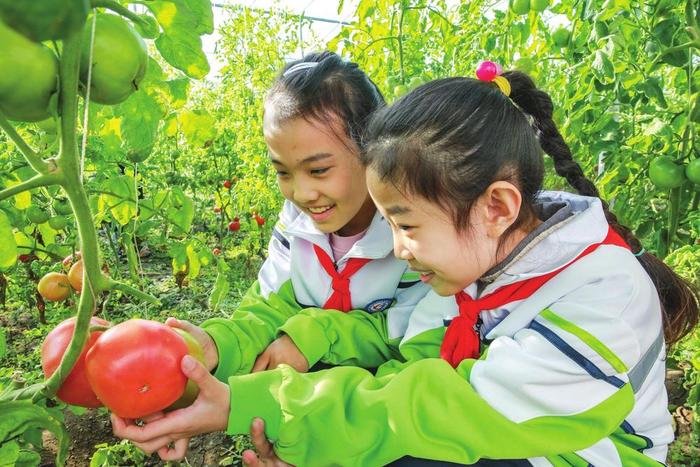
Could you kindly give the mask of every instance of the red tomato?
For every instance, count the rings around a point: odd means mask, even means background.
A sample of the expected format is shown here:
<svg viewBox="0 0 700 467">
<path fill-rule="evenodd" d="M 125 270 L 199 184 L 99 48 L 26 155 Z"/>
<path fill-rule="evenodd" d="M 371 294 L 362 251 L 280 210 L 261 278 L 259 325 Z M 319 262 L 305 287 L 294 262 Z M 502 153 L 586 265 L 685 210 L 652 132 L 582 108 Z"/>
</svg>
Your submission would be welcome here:
<svg viewBox="0 0 700 467">
<path fill-rule="evenodd" d="M 217 206 L 216 205 L 213 209 L 214 213 L 219 213 L 221 212 L 221 208 Z"/>
<path fill-rule="evenodd" d="M 59 399 L 69 404 L 92 408 L 101 407 L 102 403 L 98 400 L 87 379 L 85 365 L 85 356 L 103 331 L 96 331 L 91 333 L 85 346 L 71 372 L 65 380 L 56 395 Z M 64 321 L 54 328 L 47 336 L 42 345 L 41 352 L 42 369 L 46 378 L 50 377 L 57 369 L 73 335 L 76 317 Z M 109 322 L 93 316 L 90 322 L 92 326 L 110 326 Z"/>
<path fill-rule="evenodd" d="M 228 229 L 231 231 L 239 231 L 241 226 L 239 221 L 234 219 L 234 221 L 230 222 L 228 226 Z"/>
<path fill-rule="evenodd" d="M 87 377 L 98 398 L 113 412 L 118 416 L 131 419 L 140 418 L 164 409 L 174 403 L 183 393 L 188 380 L 179 367 L 183 357 L 188 354 L 188 348 L 183 338 L 173 331 L 169 326 L 153 321 L 138 319 L 132 319 L 115 326 L 103 334 L 86 356 Z"/>
<path fill-rule="evenodd" d="M 255 220 L 258 225 L 259 226 L 263 226 L 265 222 L 265 219 L 262 217 L 256 214 L 255 216 Z"/>
<path fill-rule="evenodd" d="M 213 254 L 218 256 L 219 255 L 221 254 L 221 250 L 218 248 L 214 248 L 212 251 Z"/>
<path fill-rule="evenodd" d="M 229 180 L 227 180 L 223 182 L 223 186 L 227 189 L 230 189 L 232 185 L 232 182 Z"/>
</svg>

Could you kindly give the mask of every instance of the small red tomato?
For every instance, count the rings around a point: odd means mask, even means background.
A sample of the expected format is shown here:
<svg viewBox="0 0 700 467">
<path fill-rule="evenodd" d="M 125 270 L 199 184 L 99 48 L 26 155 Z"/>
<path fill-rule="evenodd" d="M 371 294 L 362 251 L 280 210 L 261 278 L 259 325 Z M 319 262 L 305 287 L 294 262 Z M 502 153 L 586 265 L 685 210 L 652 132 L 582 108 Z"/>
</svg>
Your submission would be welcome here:
<svg viewBox="0 0 700 467">
<path fill-rule="evenodd" d="M 259 226 L 263 226 L 265 222 L 265 219 L 262 217 L 256 214 L 255 216 L 255 220 L 258 225 Z"/>
<path fill-rule="evenodd" d="M 31 255 L 23 254 L 18 256 L 18 259 L 20 262 L 27 263 L 31 261 Z"/>
<path fill-rule="evenodd" d="M 183 338 L 168 326 L 154 321 L 138 319 L 131 319 L 115 326 L 104 333 L 87 354 L 86 359 L 87 378 L 98 398 L 115 414 L 124 418 L 137 419 L 164 409 L 174 403 L 183 393 L 188 379 L 181 370 L 180 365 L 182 358 L 188 354 L 188 348 Z"/>
<path fill-rule="evenodd" d="M 76 261 L 81 259 L 81 255 L 80 251 L 76 251 L 75 255 L 71 254 L 72 255 L 69 255 L 63 259 L 62 263 L 66 268 L 70 267 L 74 260 L 76 260 Z"/>
<path fill-rule="evenodd" d="M 231 231 L 239 231 L 241 226 L 239 220 L 238 221 L 235 217 L 233 221 L 229 223 L 228 228 Z"/>
<path fill-rule="evenodd" d="M 57 392 L 57 397 L 68 404 L 91 408 L 101 407 L 102 403 L 98 400 L 87 379 L 85 364 L 85 357 L 103 331 L 95 331 L 90 334 L 87 342 L 73 368 Z M 41 348 L 41 357 L 42 367 L 45 377 L 49 378 L 57 369 L 70 342 L 74 331 L 76 318 L 72 317 L 64 321 L 54 328 L 46 337 Z M 91 317 L 90 326 L 110 326 L 109 322 L 96 317 Z"/>
<path fill-rule="evenodd" d="M 223 182 L 223 186 L 227 189 L 230 189 L 232 185 L 232 182 L 229 180 L 227 180 Z"/>
<path fill-rule="evenodd" d="M 221 250 L 218 248 L 214 248 L 212 251 L 213 254 L 218 256 L 219 255 L 221 254 Z"/>
<path fill-rule="evenodd" d="M 219 213 L 221 212 L 221 208 L 217 206 L 213 208 L 213 210 L 215 213 Z"/>
</svg>

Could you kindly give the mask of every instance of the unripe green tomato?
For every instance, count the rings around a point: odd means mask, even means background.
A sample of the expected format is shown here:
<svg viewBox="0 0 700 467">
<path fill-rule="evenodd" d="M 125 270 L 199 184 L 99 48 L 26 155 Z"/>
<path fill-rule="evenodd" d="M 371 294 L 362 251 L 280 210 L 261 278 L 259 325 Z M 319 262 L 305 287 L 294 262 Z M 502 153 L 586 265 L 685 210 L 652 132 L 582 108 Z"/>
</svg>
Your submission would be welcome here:
<svg viewBox="0 0 700 467">
<path fill-rule="evenodd" d="M 90 0 L 0 0 L 0 19 L 25 36 L 35 42 L 63 39 L 75 31 L 79 31 L 84 23 L 90 8 Z"/>
<path fill-rule="evenodd" d="M 530 6 L 533 11 L 538 12 L 542 12 L 546 10 L 549 6 L 549 0 L 532 0 Z"/>
<path fill-rule="evenodd" d="M 408 88 L 410 89 L 414 89 L 424 83 L 422 78 L 418 76 L 413 76 L 415 77 L 411 78 L 408 84 Z"/>
<path fill-rule="evenodd" d="M 70 204 L 68 200 L 64 199 L 55 199 L 52 205 L 55 212 L 59 215 L 68 215 L 72 213 L 72 209 Z"/>
<path fill-rule="evenodd" d="M 62 216 L 56 216 L 48 218 L 48 223 L 51 228 L 55 230 L 62 230 L 66 227 L 68 223 L 68 219 L 66 217 Z"/>
<path fill-rule="evenodd" d="M 94 43 L 92 55 L 92 67 L 90 100 L 101 104 L 110 105 L 117 104 L 127 99 L 138 87 L 145 74 L 148 60 L 147 50 L 144 42 L 128 21 L 117 15 L 111 14 L 98 14 L 96 19 Z M 90 52 L 90 43 L 92 20 L 88 20 L 84 31 L 81 61 L 81 81 L 84 87 L 87 81 Z"/>
<path fill-rule="evenodd" d="M 395 97 L 399 97 L 407 93 L 408 92 L 408 88 L 406 85 L 400 84 L 401 85 L 397 85 L 394 89 L 394 95 Z"/>
<path fill-rule="evenodd" d="M 680 187 L 686 180 L 683 166 L 676 164 L 669 156 L 659 156 L 650 162 L 649 171 L 649 176 L 653 184 L 659 188 L 664 189 L 671 189 Z"/>
<path fill-rule="evenodd" d="M 33 205 L 26 209 L 26 216 L 29 221 L 35 224 L 41 224 L 48 221 L 49 217 L 48 213 L 42 209 Z"/>
<path fill-rule="evenodd" d="M 700 158 L 691 161 L 686 167 L 685 172 L 686 177 L 693 183 L 700 186 Z"/>
<path fill-rule="evenodd" d="M 566 47 L 569 43 L 571 35 L 569 31 L 565 27 L 561 27 L 553 32 L 552 37 L 553 42 L 555 46 L 561 48 Z"/>
<path fill-rule="evenodd" d="M 519 15 L 525 15 L 529 13 L 530 9 L 530 0 L 514 0 L 512 4 L 511 8 L 514 14 Z"/>
<path fill-rule="evenodd" d="M 49 107 L 51 98 L 57 89 L 58 61 L 53 51 L 43 45 L 32 42 L 0 22 L 0 93 L 0 110 L 11 120 L 32 122 L 44 120 L 50 116 Z"/>
<path fill-rule="evenodd" d="M 188 379 L 185 389 L 181 397 L 169 407 L 165 409 L 167 411 L 174 410 L 190 406 L 197 398 L 199 391 L 199 387 L 193 381 Z M 204 352 L 203 349 L 197 340 L 189 333 L 181 329 L 173 327 L 172 329 L 184 339 L 189 351 L 189 354 L 195 358 L 203 364 L 205 364 Z"/>
</svg>

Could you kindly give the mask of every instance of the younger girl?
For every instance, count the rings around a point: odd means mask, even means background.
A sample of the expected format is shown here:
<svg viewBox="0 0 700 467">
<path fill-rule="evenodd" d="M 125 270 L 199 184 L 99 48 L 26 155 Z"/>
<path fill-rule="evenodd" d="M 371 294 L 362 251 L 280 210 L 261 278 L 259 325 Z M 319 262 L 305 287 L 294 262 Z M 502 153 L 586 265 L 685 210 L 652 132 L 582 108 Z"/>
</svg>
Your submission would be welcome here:
<svg viewBox="0 0 700 467">
<path fill-rule="evenodd" d="M 265 442 L 257 419 L 252 428 L 262 459 L 246 454 L 247 464 L 288 462 L 297 465 L 431 465 L 429 460 L 482 465 L 654 466 L 664 462 L 668 444 L 673 438 L 664 385 L 665 338 L 673 343 L 697 323 L 697 294 L 652 255 L 644 252 L 636 238 L 617 222 L 573 158 L 552 120 L 552 100 L 520 72 L 480 74 L 485 81 L 462 78 L 443 79 L 421 86 L 372 118 L 365 157 L 370 194 L 393 228 L 395 255 L 406 260 L 439 295 L 454 296 L 459 312 L 439 307 L 416 307 L 399 349 L 405 361 L 386 362 L 374 375 L 360 368 L 337 368 L 303 376 L 287 366 L 259 374 L 230 378 L 226 387 L 186 356 L 181 368 L 204 389 L 195 404 L 139 429 L 115 419 L 115 433 L 154 448 L 167 438 L 225 427 L 229 433 L 245 433 L 254 417 L 264 419 L 267 438 L 274 440 L 274 452 Z M 540 147 L 554 159 L 556 169 L 581 193 L 540 192 L 544 169 Z"/>
</svg>

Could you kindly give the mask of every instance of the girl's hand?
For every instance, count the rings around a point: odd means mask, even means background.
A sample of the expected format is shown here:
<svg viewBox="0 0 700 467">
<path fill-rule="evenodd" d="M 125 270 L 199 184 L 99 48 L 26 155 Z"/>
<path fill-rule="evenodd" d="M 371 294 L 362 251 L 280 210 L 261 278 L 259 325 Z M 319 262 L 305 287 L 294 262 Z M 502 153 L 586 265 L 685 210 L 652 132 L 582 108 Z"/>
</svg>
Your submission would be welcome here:
<svg viewBox="0 0 700 467">
<path fill-rule="evenodd" d="M 256 372 L 275 368 L 281 364 L 286 364 L 292 367 L 299 372 L 304 373 L 309 370 L 309 364 L 305 357 L 290 337 L 286 335 L 283 335 L 270 344 L 257 358 L 251 372 Z"/>
<path fill-rule="evenodd" d="M 185 455 L 190 437 L 199 434 L 226 430 L 230 409 L 230 389 L 227 385 L 219 381 L 204 368 L 196 359 L 188 355 L 182 358 L 181 367 L 184 374 L 198 385 L 200 389 L 199 395 L 191 406 L 163 414 L 157 413 L 146 418 L 144 426 L 137 426 L 133 420 L 111 415 L 113 431 L 115 436 L 133 441 L 135 445 L 148 454 L 158 451 L 160 457 L 165 460 L 181 459 Z M 173 448 L 169 447 L 170 442 L 174 443 Z"/>
<path fill-rule="evenodd" d="M 291 466 L 278 458 L 274 452 L 273 445 L 265 436 L 264 431 L 264 424 L 263 419 L 255 418 L 251 426 L 251 438 L 254 446 L 258 454 L 251 450 L 244 451 L 242 456 L 244 465 L 251 467 L 265 467 L 269 466 L 276 467 L 280 467 Z"/>
<path fill-rule="evenodd" d="M 218 364 L 218 351 L 215 343 L 209 334 L 204 331 L 203 329 L 184 320 L 181 320 L 171 317 L 166 320 L 165 324 L 169 326 L 181 329 L 189 333 L 202 347 L 205 359 L 205 365 L 208 371 L 212 371 Z"/>
</svg>

